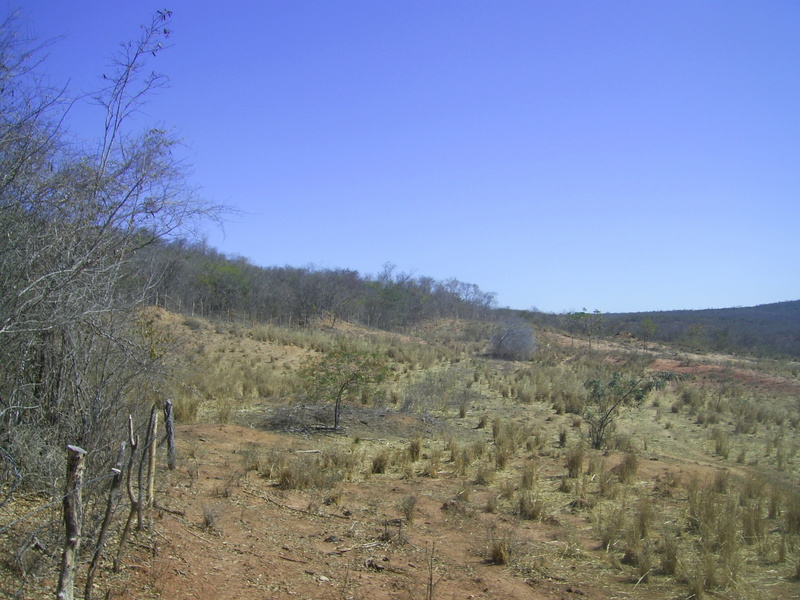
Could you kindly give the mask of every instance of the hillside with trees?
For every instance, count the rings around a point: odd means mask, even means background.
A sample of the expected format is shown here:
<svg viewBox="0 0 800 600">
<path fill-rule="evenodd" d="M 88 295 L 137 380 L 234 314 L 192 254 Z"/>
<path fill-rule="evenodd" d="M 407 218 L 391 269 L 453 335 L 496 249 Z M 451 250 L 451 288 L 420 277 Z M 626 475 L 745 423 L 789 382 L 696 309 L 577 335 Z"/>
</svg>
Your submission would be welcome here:
<svg viewBox="0 0 800 600">
<path fill-rule="evenodd" d="M 151 246 L 142 256 L 140 272 L 155 273 L 159 276 L 149 290 L 148 301 L 169 310 L 206 317 L 217 317 L 240 322 L 271 322 L 284 325 L 304 325 L 316 320 L 324 320 L 333 326 L 339 319 L 388 330 L 401 330 L 428 319 L 447 318 L 481 319 L 490 317 L 495 306 L 495 295 L 484 292 L 476 285 L 452 279 L 440 281 L 399 271 L 388 263 L 378 275 L 363 275 L 350 269 L 318 269 L 314 267 L 258 267 L 244 257 L 230 258 L 203 243 L 189 243 L 183 239 Z"/>
<path fill-rule="evenodd" d="M 606 335 L 614 335 L 624 330 L 642 339 L 674 344 L 696 351 L 709 351 L 769 357 L 785 357 L 800 358 L 800 300 L 796 300 L 750 307 L 697 310 L 685 310 L 604 315 Z"/>
</svg>

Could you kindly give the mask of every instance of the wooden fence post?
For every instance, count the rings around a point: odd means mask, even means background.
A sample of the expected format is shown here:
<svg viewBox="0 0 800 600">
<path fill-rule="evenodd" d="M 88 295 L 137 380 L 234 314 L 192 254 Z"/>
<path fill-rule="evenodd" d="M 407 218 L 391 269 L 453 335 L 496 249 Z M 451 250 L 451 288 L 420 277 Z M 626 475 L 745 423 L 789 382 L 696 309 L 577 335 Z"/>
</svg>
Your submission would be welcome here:
<svg viewBox="0 0 800 600">
<path fill-rule="evenodd" d="M 157 421 L 157 416 L 155 403 L 151 410 L 150 418 L 138 470 L 138 485 L 137 516 L 137 530 L 144 530 L 143 513 L 147 503 L 145 479 L 145 463 L 150 464 L 148 459 L 151 445 L 155 445 L 154 433 Z"/>
<path fill-rule="evenodd" d="M 149 509 L 153 507 L 154 503 L 156 463 L 157 438 L 158 422 L 158 413 L 155 403 L 152 408 L 150 421 L 151 435 L 150 445 L 148 455 L 148 477 L 147 490 L 146 507 Z"/>
<path fill-rule="evenodd" d="M 57 600 L 74 600 L 74 583 L 81 540 L 83 512 L 81 489 L 83 484 L 84 462 L 86 451 L 78 446 L 68 445 L 67 477 L 63 508 L 66 537 L 59 580 L 56 595 Z"/>
<path fill-rule="evenodd" d="M 91 600 L 91 596 L 93 591 L 93 585 L 94 575 L 99 562 L 113 515 L 114 506 L 120 494 L 120 488 L 123 477 L 123 463 L 126 446 L 125 442 L 122 442 L 116 464 L 112 469 L 112 480 L 109 491 L 108 501 L 104 518 L 95 547 L 95 549 L 87 574 L 84 596 L 84 600 Z"/>
<path fill-rule="evenodd" d="M 165 427 L 167 436 L 168 454 L 168 466 L 169 470 L 174 470 L 176 467 L 176 452 L 174 434 L 173 405 L 171 400 L 167 400 L 164 405 L 163 409 L 164 413 Z"/>
<path fill-rule="evenodd" d="M 139 437 L 134 435 L 132 416 L 129 415 L 129 443 L 131 450 L 128 461 L 127 470 L 127 491 L 131 507 L 124 527 L 120 537 L 119 544 L 116 556 L 114 560 L 114 572 L 119 572 L 121 565 L 121 558 L 124 546 L 128 536 L 132 520 L 138 510 L 137 501 L 133 491 L 132 476 L 136 453 L 139 446 Z"/>
</svg>

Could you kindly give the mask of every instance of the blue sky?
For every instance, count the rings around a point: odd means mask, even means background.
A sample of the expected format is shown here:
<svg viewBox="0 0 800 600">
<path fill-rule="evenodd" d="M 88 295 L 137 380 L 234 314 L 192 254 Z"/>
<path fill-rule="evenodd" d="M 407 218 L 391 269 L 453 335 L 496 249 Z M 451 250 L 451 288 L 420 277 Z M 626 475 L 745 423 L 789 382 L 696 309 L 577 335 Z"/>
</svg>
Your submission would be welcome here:
<svg viewBox="0 0 800 600">
<path fill-rule="evenodd" d="M 153 96 L 137 124 L 168 126 L 186 143 L 185 157 L 193 166 L 192 182 L 208 198 L 240 209 L 221 230 L 209 229 L 208 242 L 227 254 L 245 256 L 256 264 L 349 268 L 375 274 L 388 262 L 402 271 L 444 279 L 454 277 L 496 293 L 499 305 L 556 312 L 584 309 L 612 312 L 745 306 L 800 298 L 800 1 L 471 1 L 417 0 L 233 1 L 175 0 L 164 5 L 173 11 L 171 48 L 150 63 L 170 77 L 170 87 Z M 44 68 L 54 83 L 68 84 L 74 92 L 96 89 L 117 43 L 131 39 L 161 4 L 116 0 L 29 0 L 21 5 L 6 1 L 6 13 L 21 7 L 21 31 L 40 40 L 64 36 L 51 47 Z M 87 104 L 76 105 L 69 125 L 85 137 L 98 136 L 103 121 Z"/>
</svg>

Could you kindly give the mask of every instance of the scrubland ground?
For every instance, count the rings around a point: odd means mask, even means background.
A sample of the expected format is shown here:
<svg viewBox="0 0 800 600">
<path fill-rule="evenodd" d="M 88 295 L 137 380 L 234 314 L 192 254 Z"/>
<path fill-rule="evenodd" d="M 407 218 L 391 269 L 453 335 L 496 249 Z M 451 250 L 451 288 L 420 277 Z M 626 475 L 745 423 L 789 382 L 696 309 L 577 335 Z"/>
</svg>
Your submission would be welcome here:
<svg viewBox="0 0 800 600">
<path fill-rule="evenodd" d="M 482 356 L 485 325 L 450 321 L 432 324 L 402 337 L 345 325 L 296 331 L 270 327 L 220 324 L 160 312 L 160 322 L 193 358 L 183 377 L 190 385 L 176 388 L 178 468 L 161 469 L 151 525 L 135 534 L 118 575 L 103 563 L 96 580 L 97 597 L 134 599 L 243 598 L 373 599 L 528 598 L 800 598 L 800 507 L 798 438 L 800 385 L 797 364 L 675 354 L 665 347 L 644 351 L 632 343 L 588 343 L 540 331 L 540 349 L 532 362 L 495 361 Z M 381 391 L 345 408 L 341 432 L 330 431 L 331 407 L 305 401 L 295 377 L 305 357 L 331 349 L 342 338 L 390 357 L 394 376 Z M 583 382 L 612 365 L 682 373 L 684 379 L 650 395 L 643 407 L 623 414 L 603 451 L 588 448 L 581 411 L 586 398 Z M 54 571 L 29 576 L 24 598 L 52 596 Z M 7 559 L 2 595 L 14 598 L 22 560 Z"/>
</svg>

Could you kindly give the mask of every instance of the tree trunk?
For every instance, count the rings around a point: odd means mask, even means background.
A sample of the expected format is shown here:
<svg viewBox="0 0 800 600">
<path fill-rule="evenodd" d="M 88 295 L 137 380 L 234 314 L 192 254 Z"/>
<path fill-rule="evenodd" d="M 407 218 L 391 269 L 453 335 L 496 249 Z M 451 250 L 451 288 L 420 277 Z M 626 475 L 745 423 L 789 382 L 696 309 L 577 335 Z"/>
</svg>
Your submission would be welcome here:
<svg viewBox="0 0 800 600">
<path fill-rule="evenodd" d="M 86 451 L 80 447 L 68 445 L 67 477 L 63 508 L 66 536 L 60 574 L 56 596 L 57 600 L 74 600 L 74 583 L 81 540 L 83 512 L 81 490 L 83 484 L 84 462 Z"/>
</svg>

